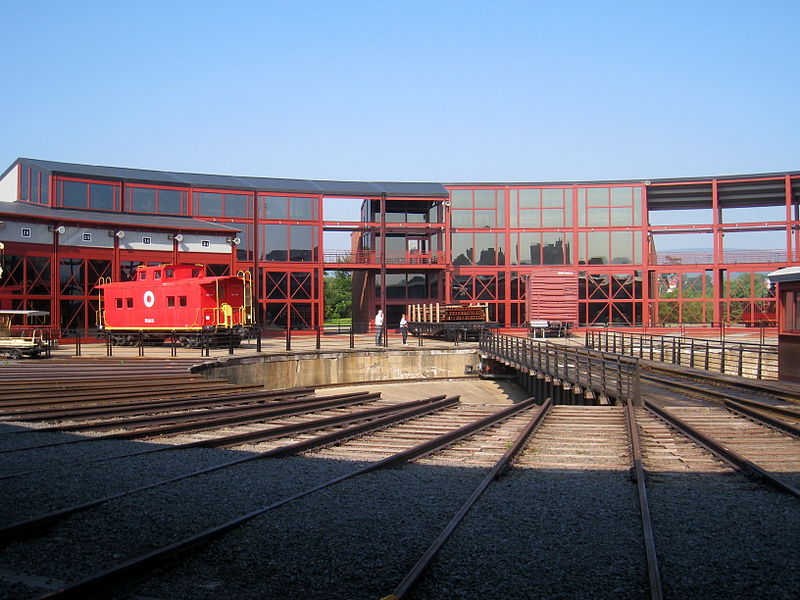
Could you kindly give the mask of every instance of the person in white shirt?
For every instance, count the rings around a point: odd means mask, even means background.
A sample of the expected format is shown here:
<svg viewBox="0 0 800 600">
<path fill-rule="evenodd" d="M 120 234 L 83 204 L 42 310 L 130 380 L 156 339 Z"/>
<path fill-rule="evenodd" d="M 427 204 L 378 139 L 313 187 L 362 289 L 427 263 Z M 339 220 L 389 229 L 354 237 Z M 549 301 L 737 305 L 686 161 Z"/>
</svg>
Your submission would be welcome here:
<svg viewBox="0 0 800 600">
<path fill-rule="evenodd" d="M 402 334 L 402 342 L 405 346 L 407 340 L 408 330 L 408 322 L 404 313 L 401 317 L 399 326 Z"/>
<path fill-rule="evenodd" d="M 384 319 L 383 310 L 379 309 L 374 319 L 375 329 L 375 344 L 379 346 L 382 345 Z"/>
</svg>

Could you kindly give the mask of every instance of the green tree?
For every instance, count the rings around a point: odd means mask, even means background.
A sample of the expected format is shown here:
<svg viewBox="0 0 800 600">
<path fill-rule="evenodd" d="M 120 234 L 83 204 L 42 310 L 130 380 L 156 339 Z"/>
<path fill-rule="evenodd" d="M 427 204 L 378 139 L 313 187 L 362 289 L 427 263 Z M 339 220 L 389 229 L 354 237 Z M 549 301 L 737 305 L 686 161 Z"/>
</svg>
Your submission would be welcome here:
<svg viewBox="0 0 800 600">
<path fill-rule="evenodd" d="M 350 316 L 352 301 L 352 273 L 344 271 L 336 271 L 324 277 L 324 290 L 325 316 L 326 320 L 346 317 Z"/>
</svg>

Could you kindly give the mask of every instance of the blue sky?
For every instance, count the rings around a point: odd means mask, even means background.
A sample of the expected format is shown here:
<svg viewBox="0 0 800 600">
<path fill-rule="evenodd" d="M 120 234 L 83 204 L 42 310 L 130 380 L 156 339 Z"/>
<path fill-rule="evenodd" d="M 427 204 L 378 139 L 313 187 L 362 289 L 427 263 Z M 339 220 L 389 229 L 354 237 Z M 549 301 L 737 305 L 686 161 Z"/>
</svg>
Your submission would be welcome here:
<svg viewBox="0 0 800 600">
<path fill-rule="evenodd" d="M 0 89 L 0 171 L 20 156 L 85 163 L 198 172 L 309 178 L 421 181 L 540 181 L 645 178 L 800 170 L 800 46 L 797 42 L 800 3 L 794 2 L 380 2 L 14 2 L 3 0 L 0 45 L 4 66 Z"/>
</svg>

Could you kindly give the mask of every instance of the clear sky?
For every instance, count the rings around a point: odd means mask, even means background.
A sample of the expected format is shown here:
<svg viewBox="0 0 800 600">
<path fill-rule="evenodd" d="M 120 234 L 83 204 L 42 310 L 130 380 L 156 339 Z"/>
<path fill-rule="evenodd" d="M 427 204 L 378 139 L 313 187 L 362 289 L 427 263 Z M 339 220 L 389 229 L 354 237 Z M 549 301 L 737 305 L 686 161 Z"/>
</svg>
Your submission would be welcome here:
<svg viewBox="0 0 800 600">
<path fill-rule="evenodd" d="M 800 170 L 800 43 L 797 36 L 800 2 L 711 1 L 673 2 L 476 2 L 460 1 L 346 2 L 74 1 L 0 0 L 0 172 L 19 156 L 83 163 L 196 172 L 307 178 L 420 181 L 540 181 L 647 178 Z"/>
</svg>

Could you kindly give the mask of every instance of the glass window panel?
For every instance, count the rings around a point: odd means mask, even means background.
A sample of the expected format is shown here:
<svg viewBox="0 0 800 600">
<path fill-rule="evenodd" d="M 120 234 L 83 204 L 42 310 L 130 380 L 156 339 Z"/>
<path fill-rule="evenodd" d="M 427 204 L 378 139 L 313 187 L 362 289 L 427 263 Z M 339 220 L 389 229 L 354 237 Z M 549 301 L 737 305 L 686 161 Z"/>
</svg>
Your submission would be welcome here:
<svg viewBox="0 0 800 600">
<path fill-rule="evenodd" d="M 501 227 L 505 227 L 506 223 L 505 216 L 505 201 L 504 194 L 505 193 L 501 192 L 497 195 L 499 196 L 497 204 L 497 217 L 496 226 Z"/>
<path fill-rule="evenodd" d="M 197 203 L 196 214 L 207 216 L 222 216 L 222 202 L 223 196 L 221 193 L 207 192 L 200 192 L 196 194 Z"/>
<path fill-rule="evenodd" d="M 158 191 L 158 212 L 161 214 L 173 214 L 177 215 L 184 214 L 183 205 L 186 192 L 178 190 L 171 190 L 163 189 Z"/>
<path fill-rule="evenodd" d="M 242 218 L 247 217 L 248 213 L 247 207 L 247 203 L 249 199 L 248 196 L 241 194 L 224 194 L 224 208 L 225 216 L 232 217 L 238 217 Z"/>
<path fill-rule="evenodd" d="M 610 209 L 611 226 L 628 226 L 632 225 L 632 211 L 630 207 L 615 207 Z"/>
<path fill-rule="evenodd" d="M 472 190 L 452 190 L 450 193 L 450 199 L 453 208 L 472 208 Z"/>
<path fill-rule="evenodd" d="M 524 189 L 522 190 L 518 190 L 519 202 L 519 206 L 523 208 L 538 208 L 540 205 L 540 190 L 534 189 Z"/>
<path fill-rule="evenodd" d="M 475 202 L 475 208 L 496 208 L 496 190 L 475 190 L 474 194 Z"/>
<path fill-rule="evenodd" d="M 386 248 L 387 254 L 400 255 L 406 253 L 406 238 L 402 235 L 387 235 L 386 242 Z M 380 243 L 380 237 L 378 236 L 378 243 Z"/>
<path fill-rule="evenodd" d="M 305 197 L 293 197 L 289 199 L 290 211 L 290 218 L 301 220 L 315 220 L 315 215 L 314 207 L 316 198 Z"/>
<path fill-rule="evenodd" d="M 523 232 L 518 234 L 518 262 L 513 264 L 530 265 L 536 265 L 541 264 L 541 234 L 537 232 Z"/>
<path fill-rule="evenodd" d="M 585 190 L 580 190 L 578 196 L 578 226 L 586 226 L 586 205 Z"/>
<path fill-rule="evenodd" d="M 471 233 L 454 233 L 451 235 L 452 255 L 453 264 L 458 265 L 472 264 L 472 259 L 473 237 Z"/>
<path fill-rule="evenodd" d="M 89 207 L 93 209 L 104 210 L 114 210 L 115 206 L 115 187 L 113 186 L 102 184 L 90 184 L 90 198 Z"/>
<path fill-rule="evenodd" d="M 39 203 L 43 205 L 48 205 L 49 203 L 48 197 L 49 193 L 49 176 L 45 173 L 41 171 L 41 183 L 40 196 Z"/>
<path fill-rule="evenodd" d="M 542 227 L 560 227 L 564 225 L 563 211 L 555 209 L 542 209 Z"/>
<path fill-rule="evenodd" d="M 451 212 L 451 226 L 456 228 L 461 227 L 472 227 L 473 225 L 472 217 L 474 212 L 470 210 L 455 210 Z"/>
<path fill-rule="evenodd" d="M 542 206 L 552 208 L 561 208 L 564 204 L 564 189 L 544 189 L 542 192 Z"/>
<path fill-rule="evenodd" d="M 609 188 L 586 188 L 587 204 L 590 207 L 609 206 Z"/>
<path fill-rule="evenodd" d="M 427 212 L 410 211 L 406 213 L 406 218 L 407 222 L 412 223 L 425 223 L 427 218 Z"/>
<path fill-rule="evenodd" d="M 633 189 L 634 194 L 633 205 L 633 225 L 642 225 L 642 192 L 641 188 L 637 187 Z"/>
<path fill-rule="evenodd" d="M 286 261 L 288 258 L 288 229 L 285 225 L 273 224 L 268 224 L 263 226 L 263 259 L 271 261 Z"/>
<path fill-rule="evenodd" d="M 497 236 L 493 233 L 475 233 L 475 251 L 476 263 L 482 265 L 494 265 L 498 264 L 498 250 L 496 238 Z"/>
<path fill-rule="evenodd" d="M 633 262 L 636 264 L 642 264 L 642 231 L 636 231 L 632 233 L 634 238 L 633 247 Z"/>
<path fill-rule="evenodd" d="M 610 189 L 611 195 L 611 206 L 630 206 L 632 203 L 632 188 L 626 187 L 615 187 Z"/>
<path fill-rule="evenodd" d="M 609 212 L 609 208 L 587 208 L 587 226 L 608 226 Z"/>
<path fill-rule="evenodd" d="M 533 209 L 529 210 L 521 210 L 519 216 L 519 227 L 535 227 L 537 228 L 542 226 L 541 219 L 541 211 L 538 209 Z"/>
<path fill-rule="evenodd" d="M 291 241 L 290 256 L 290 261 L 300 261 L 307 262 L 313 260 L 312 250 L 315 246 L 314 241 L 314 227 L 308 226 L 290 226 L 290 236 Z"/>
<path fill-rule="evenodd" d="M 561 265 L 565 264 L 564 257 L 565 252 L 564 243 L 564 234 L 560 233 L 543 233 L 542 262 L 547 265 Z"/>
<path fill-rule="evenodd" d="M 414 299 L 422 299 L 427 297 L 426 290 L 427 289 L 425 276 L 422 274 L 408 274 L 407 293 L 407 297 Z"/>
<path fill-rule="evenodd" d="M 65 207 L 76 208 L 87 208 L 87 198 L 88 184 L 80 182 L 70 181 L 65 181 L 62 183 L 63 195 L 61 205 Z"/>
<path fill-rule="evenodd" d="M 586 232 L 587 240 L 587 251 L 586 258 L 587 264 L 607 264 L 610 262 L 609 257 L 609 238 L 607 232 Z"/>
<path fill-rule="evenodd" d="M 40 184 L 40 175 L 39 171 L 35 169 L 31 169 L 30 179 L 31 177 L 30 186 L 30 202 L 37 203 L 39 202 Z"/>
<path fill-rule="evenodd" d="M 20 178 L 20 200 L 27 200 L 29 197 L 28 193 L 29 179 L 30 168 L 20 166 L 21 177 Z"/>
<path fill-rule="evenodd" d="M 151 214 L 156 212 L 156 190 L 149 188 L 129 188 L 128 192 L 131 198 L 131 203 L 130 210 L 134 212 L 147 213 Z"/>
<path fill-rule="evenodd" d="M 474 227 L 495 227 L 495 211 L 491 210 L 474 210 Z"/>
<path fill-rule="evenodd" d="M 288 199 L 285 197 L 279 197 L 265 196 L 263 199 L 263 203 L 262 218 L 269 219 L 284 219 L 288 218 Z"/>
<path fill-rule="evenodd" d="M 406 278 L 405 274 L 398 274 L 386 273 L 386 294 L 388 299 L 406 299 Z"/>
<path fill-rule="evenodd" d="M 623 231 L 621 232 L 611 232 L 611 242 L 612 258 L 611 262 L 614 264 L 629 264 L 634 263 L 633 240 L 632 232 Z"/>
</svg>

